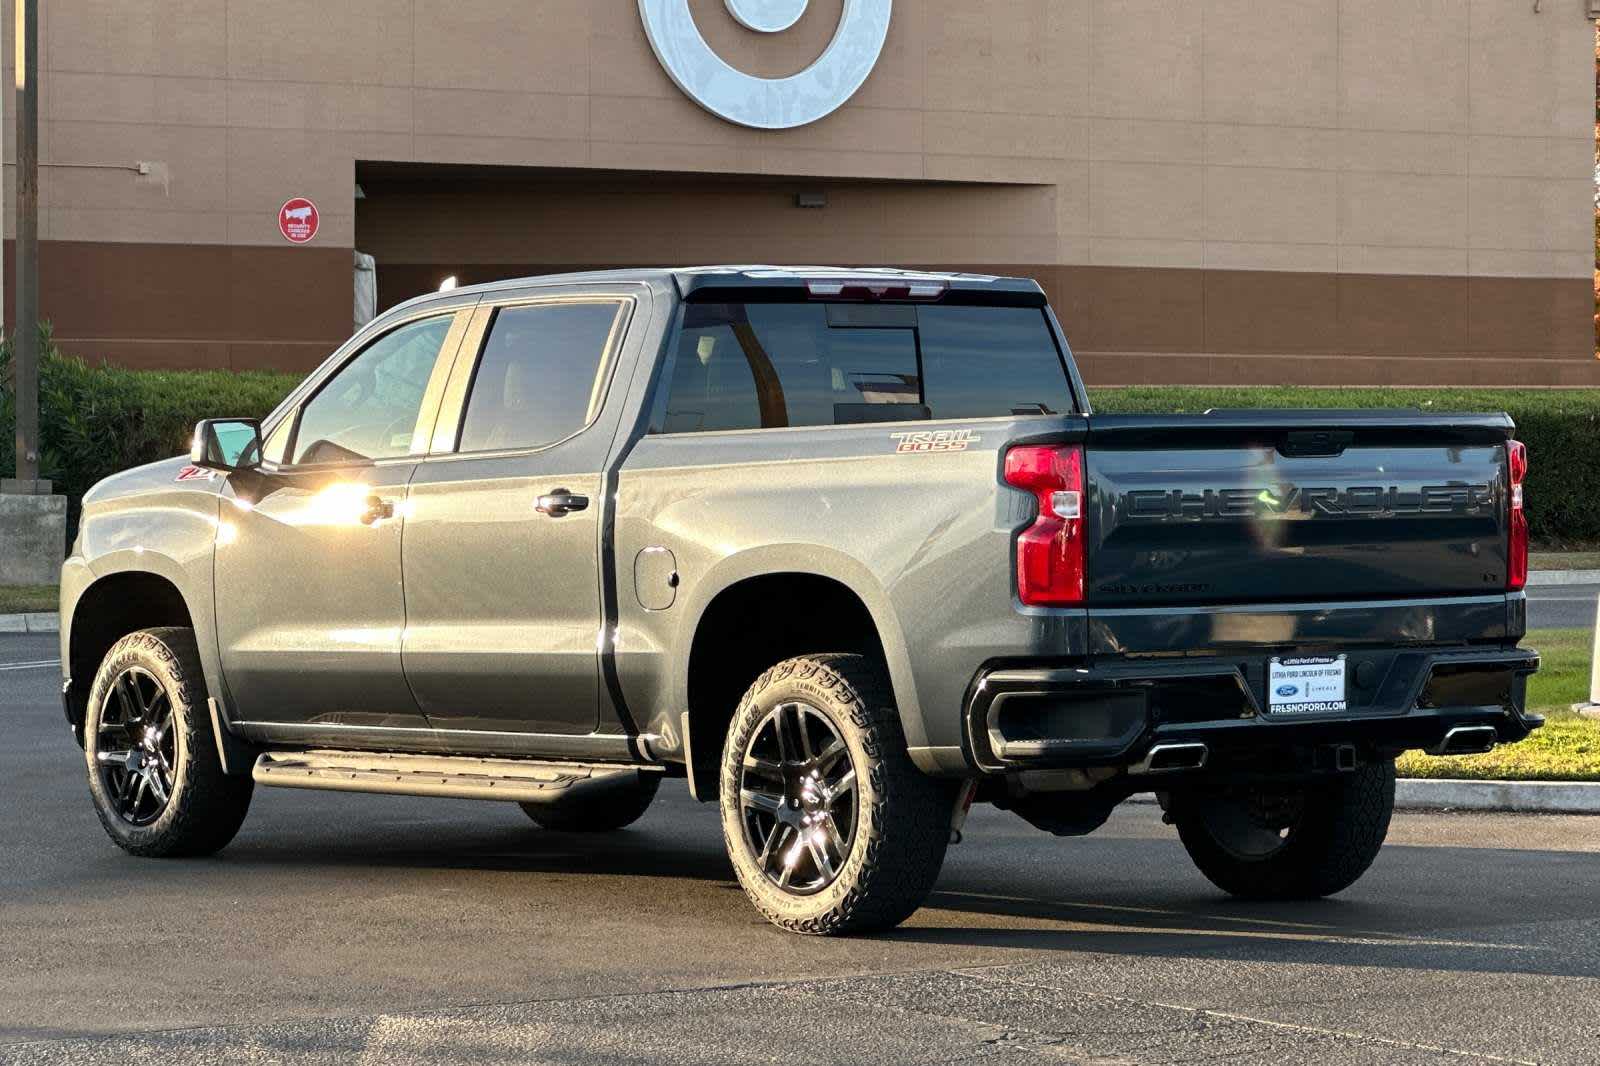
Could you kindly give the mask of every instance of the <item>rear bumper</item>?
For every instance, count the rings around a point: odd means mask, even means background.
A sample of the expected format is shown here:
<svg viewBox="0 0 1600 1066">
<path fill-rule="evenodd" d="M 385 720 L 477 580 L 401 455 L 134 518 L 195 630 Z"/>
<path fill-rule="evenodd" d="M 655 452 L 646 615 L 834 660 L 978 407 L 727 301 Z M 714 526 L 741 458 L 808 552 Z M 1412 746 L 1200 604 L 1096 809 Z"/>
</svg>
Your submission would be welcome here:
<svg viewBox="0 0 1600 1066">
<path fill-rule="evenodd" d="M 980 671 L 969 690 L 965 716 L 967 756 L 977 770 L 996 774 L 1033 769 L 1114 767 L 1150 778 L 1173 772 L 1298 765 L 1308 757 L 1338 759 L 1337 750 L 1348 747 L 1386 757 L 1410 749 L 1439 749 L 1454 730 L 1480 727 L 1452 738 L 1508 743 L 1523 739 L 1544 720 L 1525 711 L 1526 679 L 1540 666 L 1537 653 L 1526 648 L 1455 648 L 1442 649 L 1382 648 L 1350 653 L 1352 685 L 1350 710 L 1331 714 L 1290 715 L 1266 713 L 1264 656 L 1113 663 L 1087 667 L 997 665 Z M 1189 746 L 1175 765 L 1162 765 L 1168 746 Z"/>
</svg>

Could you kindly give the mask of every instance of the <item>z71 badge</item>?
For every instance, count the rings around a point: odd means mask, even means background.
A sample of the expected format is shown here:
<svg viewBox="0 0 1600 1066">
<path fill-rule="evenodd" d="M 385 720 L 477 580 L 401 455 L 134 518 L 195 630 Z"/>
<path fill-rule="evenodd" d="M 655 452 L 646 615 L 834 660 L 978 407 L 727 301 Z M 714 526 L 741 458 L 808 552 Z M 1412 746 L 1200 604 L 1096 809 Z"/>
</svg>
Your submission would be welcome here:
<svg viewBox="0 0 1600 1066">
<path fill-rule="evenodd" d="M 197 481 L 211 481 L 215 475 L 215 471 L 209 469 L 188 465 L 179 470 L 175 479 L 176 482 Z"/>
<path fill-rule="evenodd" d="M 891 438 L 897 442 L 896 454 L 943 452 L 960 452 L 981 441 L 981 437 L 970 429 L 953 430 L 900 432 L 891 434 Z"/>
</svg>

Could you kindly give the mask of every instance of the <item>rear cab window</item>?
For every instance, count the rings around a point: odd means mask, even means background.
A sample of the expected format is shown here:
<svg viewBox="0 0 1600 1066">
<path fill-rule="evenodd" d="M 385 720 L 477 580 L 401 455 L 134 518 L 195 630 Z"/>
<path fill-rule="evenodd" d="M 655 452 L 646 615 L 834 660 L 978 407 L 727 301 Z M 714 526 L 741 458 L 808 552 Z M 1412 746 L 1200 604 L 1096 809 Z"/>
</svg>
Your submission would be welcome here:
<svg viewBox="0 0 1600 1066">
<path fill-rule="evenodd" d="M 686 303 L 677 337 L 661 432 L 682 433 L 925 420 L 969 419 L 1070 413 L 1075 410 L 1066 365 L 1043 307 L 807 302 Z"/>
</svg>

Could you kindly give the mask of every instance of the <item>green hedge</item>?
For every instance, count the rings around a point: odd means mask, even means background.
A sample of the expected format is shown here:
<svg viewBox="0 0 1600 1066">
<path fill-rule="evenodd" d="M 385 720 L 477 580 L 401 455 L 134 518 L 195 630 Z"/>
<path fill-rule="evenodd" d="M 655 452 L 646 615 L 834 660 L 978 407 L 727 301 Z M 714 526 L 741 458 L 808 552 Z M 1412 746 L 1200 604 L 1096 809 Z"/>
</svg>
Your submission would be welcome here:
<svg viewBox="0 0 1600 1066">
<path fill-rule="evenodd" d="M 1194 413 L 1210 408 L 1361 408 L 1414 407 L 1429 411 L 1506 411 L 1517 422 L 1517 437 L 1526 443 L 1531 461 L 1526 491 L 1531 536 L 1544 547 L 1559 549 L 1587 546 L 1600 542 L 1600 390 L 1308 388 L 1276 387 L 1130 387 L 1090 390 L 1097 413 Z"/>
<path fill-rule="evenodd" d="M 41 476 L 52 480 L 56 491 L 69 496 L 75 526 L 76 507 L 87 489 L 109 473 L 187 452 L 194 423 L 202 418 L 222 416 L 263 417 L 302 379 L 299 375 L 213 371 L 136 371 L 88 363 L 57 351 L 44 330 L 40 370 Z M 0 347 L 0 468 L 6 478 L 15 475 L 14 399 L 9 338 Z"/>
</svg>

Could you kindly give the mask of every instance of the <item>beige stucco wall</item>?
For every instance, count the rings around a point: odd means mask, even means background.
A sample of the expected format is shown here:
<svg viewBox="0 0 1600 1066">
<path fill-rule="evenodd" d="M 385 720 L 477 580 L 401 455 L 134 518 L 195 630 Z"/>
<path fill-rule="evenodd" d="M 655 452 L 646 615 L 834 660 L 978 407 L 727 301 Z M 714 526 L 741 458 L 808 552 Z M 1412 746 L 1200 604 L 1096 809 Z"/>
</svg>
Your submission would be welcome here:
<svg viewBox="0 0 1600 1066">
<path fill-rule="evenodd" d="M 985 209 L 917 210 L 914 189 L 897 202 L 909 226 L 890 241 L 851 242 L 848 226 L 825 251 L 842 260 L 888 256 L 907 261 L 1474 277 L 1585 278 L 1591 273 L 1593 33 L 1584 1 L 1440 0 L 897 0 L 884 58 L 860 93 L 839 112 L 803 130 L 757 133 L 705 113 L 673 85 L 650 52 L 634 0 L 53 0 L 43 6 L 43 159 L 55 163 L 161 164 L 153 181 L 119 170 L 48 168 L 42 180 L 45 240 L 281 246 L 275 210 L 290 195 L 311 196 L 323 214 L 319 246 L 353 245 L 355 159 L 998 183 L 1030 187 Z M 763 75 L 797 70 L 821 52 L 835 25 L 842 0 L 814 0 L 803 22 L 780 40 L 740 29 L 718 0 L 690 0 L 703 31 L 731 62 Z"/>
<path fill-rule="evenodd" d="M 1584 276 L 1591 270 L 1592 34 L 1584 1 L 1449 0 L 899 0 L 883 61 L 859 95 L 840 112 L 804 130 L 750 132 L 708 115 L 675 88 L 650 53 L 633 0 L 261 0 L 56 0 L 44 6 L 44 157 L 48 162 L 165 163 L 169 182 L 140 182 L 128 172 L 50 168 L 43 181 L 45 239 L 278 243 L 274 210 L 291 193 L 312 196 L 324 214 L 324 242 L 349 245 L 353 235 L 352 160 L 369 159 L 1021 182 L 1054 186 L 1056 215 L 1023 245 L 1002 230 L 994 261 L 1401 273 Z M 816 0 L 801 25 L 779 40 L 742 31 L 715 0 L 693 4 L 708 37 L 741 67 L 768 74 L 802 67 L 831 36 L 840 0 Z"/>
</svg>

